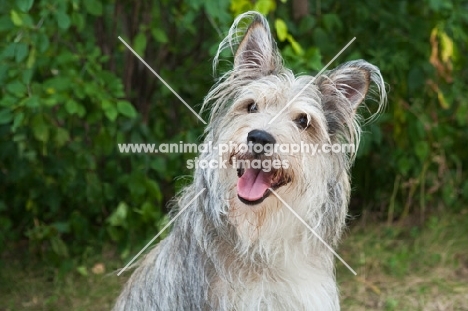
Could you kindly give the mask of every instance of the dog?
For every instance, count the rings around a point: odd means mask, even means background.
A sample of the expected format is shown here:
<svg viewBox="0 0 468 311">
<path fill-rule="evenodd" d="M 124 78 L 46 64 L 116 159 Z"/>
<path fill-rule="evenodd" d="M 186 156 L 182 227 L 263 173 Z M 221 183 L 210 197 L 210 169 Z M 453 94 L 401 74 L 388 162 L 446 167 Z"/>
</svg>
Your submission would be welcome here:
<svg viewBox="0 0 468 311">
<path fill-rule="evenodd" d="M 250 147 L 306 143 L 320 146 L 338 144 L 358 145 L 360 137 L 360 120 L 358 109 L 368 94 L 377 104 L 374 115 L 382 111 L 386 100 L 385 85 L 379 69 L 363 60 L 350 61 L 317 77 L 304 75 L 296 76 L 285 67 L 264 15 L 254 12 L 246 12 L 236 19 L 227 36 L 221 43 L 214 61 L 214 68 L 218 64 L 222 50 L 232 50 L 234 57 L 233 68 L 222 76 L 205 98 L 202 109 L 211 109 L 210 120 L 205 132 L 205 143 L 211 142 L 214 147 L 212 151 L 200 153 L 200 161 L 227 161 L 229 168 L 195 168 L 193 182 L 180 193 L 173 207 L 174 211 L 190 205 L 175 221 L 171 233 L 141 260 L 115 304 L 115 310 L 340 310 L 339 295 L 334 272 L 334 255 L 327 246 L 336 247 L 345 226 L 350 190 L 349 170 L 355 158 L 355 152 L 269 152 L 254 150 Z M 289 206 L 322 238 L 321 242 L 285 205 Z M 215 149 L 223 144 L 246 145 L 250 148 L 224 148 L 222 154 Z M 265 164 L 269 160 L 277 163 L 267 169 Z"/>
</svg>

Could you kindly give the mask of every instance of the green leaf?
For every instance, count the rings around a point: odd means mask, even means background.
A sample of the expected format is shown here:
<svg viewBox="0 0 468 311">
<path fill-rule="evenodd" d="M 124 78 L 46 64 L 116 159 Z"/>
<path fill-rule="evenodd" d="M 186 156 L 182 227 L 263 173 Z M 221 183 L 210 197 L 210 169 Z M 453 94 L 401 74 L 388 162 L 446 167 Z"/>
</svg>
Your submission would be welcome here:
<svg viewBox="0 0 468 311">
<path fill-rule="evenodd" d="M 1 32 L 6 31 L 8 31 L 14 28 L 14 24 L 13 24 L 11 19 L 8 15 L 4 14 L 6 15 L 0 17 L 0 30 Z"/>
<path fill-rule="evenodd" d="M 158 184 L 154 181 L 150 179 L 147 179 L 146 184 L 148 192 L 151 195 L 159 202 L 162 200 L 162 196 L 160 188 Z"/>
<path fill-rule="evenodd" d="M 85 15 L 77 12 L 72 12 L 71 15 L 71 19 L 74 26 L 80 31 L 82 31 L 85 25 Z"/>
<path fill-rule="evenodd" d="M 12 130 L 14 132 L 21 126 L 24 119 L 24 113 L 22 112 L 20 112 L 15 115 L 13 123 Z"/>
<path fill-rule="evenodd" d="M 131 118 L 135 118 L 137 115 L 137 113 L 135 109 L 131 103 L 130 102 L 121 100 L 117 102 L 117 108 L 118 112 L 127 117 Z"/>
<path fill-rule="evenodd" d="M 31 69 L 25 69 L 27 70 L 23 70 L 21 74 L 21 81 L 26 85 L 30 84 L 33 74 L 33 70 Z"/>
<path fill-rule="evenodd" d="M 118 114 L 117 110 L 105 110 L 104 113 L 109 120 L 113 122 L 116 120 Z"/>
<path fill-rule="evenodd" d="M 0 110 L 0 125 L 6 124 L 11 122 L 13 118 L 13 114 L 12 114 L 10 109 L 8 108 L 4 108 Z"/>
<path fill-rule="evenodd" d="M 424 161 L 427 157 L 429 154 L 430 149 L 428 143 L 425 141 L 420 141 L 415 144 L 415 153 L 421 161 Z"/>
<path fill-rule="evenodd" d="M 104 110 L 104 113 L 109 120 L 113 122 L 114 121 L 116 120 L 118 113 L 118 111 L 115 105 L 108 100 L 104 100 L 101 105 L 102 105 L 102 109 Z"/>
<path fill-rule="evenodd" d="M 166 34 L 162 29 L 158 28 L 153 28 L 151 31 L 153 38 L 158 42 L 162 43 L 166 43 L 168 42 L 168 38 Z"/>
<path fill-rule="evenodd" d="M 16 47 L 17 43 L 10 43 L 10 44 L 6 46 L 7 47 L 3 49 L 2 54 L 1 52 L 2 57 L 7 58 L 14 57 L 16 53 Z"/>
<path fill-rule="evenodd" d="M 80 266 L 76 268 L 77 271 L 80 275 L 85 277 L 88 276 L 88 272 L 86 267 L 84 266 Z"/>
<path fill-rule="evenodd" d="M 324 28 L 330 33 L 336 30 L 341 30 L 343 26 L 341 21 L 338 15 L 336 14 L 324 14 L 322 18 L 323 18 Z"/>
<path fill-rule="evenodd" d="M 266 15 L 275 10 L 276 6 L 276 4 L 274 0 L 259 0 L 255 3 L 254 7 L 254 11 L 260 12 L 261 14 Z"/>
<path fill-rule="evenodd" d="M 27 99 L 23 102 L 24 106 L 28 107 L 29 108 L 36 108 L 40 106 L 40 104 L 39 99 L 37 95 L 33 95 L 33 96 L 26 98 Z"/>
<path fill-rule="evenodd" d="M 65 142 L 68 142 L 70 138 L 69 133 L 66 129 L 62 128 L 57 128 L 57 131 L 55 137 L 55 141 L 57 144 L 57 146 L 61 147 L 67 143 Z"/>
<path fill-rule="evenodd" d="M 219 21 L 222 25 L 231 22 L 231 17 L 228 11 L 229 4 L 230 0 L 225 0 L 223 1 L 204 1 L 204 6 L 206 14 L 210 16 L 215 20 Z M 193 26 L 196 22 L 195 19 L 197 15 L 195 15 L 196 11 L 191 11 L 189 14 L 185 14 L 184 18 L 190 17 L 184 20 L 185 25 L 189 31 L 196 31 Z"/>
<path fill-rule="evenodd" d="M 303 55 L 304 53 L 303 49 L 302 48 L 298 42 L 290 35 L 288 35 L 287 38 L 288 41 L 290 42 L 291 46 L 296 54 L 299 55 Z"/>
<path fill-rule="evenodd" d="M 72 84 L 71 79 L 65 76 L 58 75 L 58 76 L 49 79 L 45 81 L 44 86 L 46 89 L 51 88 L 55 90 L 52 92 L 58 92 L 67 91 L 71 88 L 73 87 L 73 82 Z"/>
<path fill-rule="evenodd" d="M 11 10 L 10 12 L 10 16 L 11 20 L 15 26 L 19 26 L 18 27 L 23 25 L 23 22 L 21 16 L 15 10 Z"/>
<path fill-rule="evenodd" d="M 204 1 L 202 0 L 192 0 L 187 3 L 188 4 L 192 7 L 190 8 L 192 8 L 198 11 L 203 4 Z"/>
<path fill-rule="evenodd" d="M 70 27 L 71 21 L 68 15 L 64 12 L 57 12 L 56 17 L 58 25 L 59 28 L 63 29 L 67 29 Z"/>
<path fill-rule="evenodd" d="M 140 32 L 135 37 L 133 43 L 133 48 L 138 55 L 143 56 L 146 46 L 147 43 L 146 36 L 144 33 Z"/>
<path fill-rule="evenodd" d="M 287 25 L 286 24 L 282 19 L 276 19 L 275 22 L 275 26 L 278 38 L 281 41 L 285 41 L 287 37 L 288 33 Z"/>
<path fill-rule="evenodd" d="M 107 218 L 107 222 L 112 226 L 121 226 L 126 227 L 127 222 L 126 220 L 128 213 L 129 209 L 128 205 L 124 202 L 120 202 L 115 211 Z"/>
<path fill-rule="evenodd" d="M 48 36 L 44 33 L 40 33 L 38 36 L 38 43 L 37 43 L 39 48 L 39 52 L 43 53 L 47 50 L 49 46 L 49 41 L 50 43 Z"/>
<path fill-rule="evenodd" d="M 18 101 L 18 99 L 17 97 L 6 94 L 4 95 L 6 96 L 0 97 L 0 107 L 5 107 L 12 108 L 16 106 Z"/>
<path fill-rule="evenodd" d="M 322 56 L 319 49 L 314 47 L 309 49 L 308 49 L 305 57 L 307 61 L 308 66 L 313 70 L 319 70 L 323 68 L 322 61 Z"/>
<path fill-rule="evenodd" d="M 38 115 L 34 116 L 31 122 L 31 126 L 33 133 L 36 139 L 43 142 L 47 142 L 49 138 L 49 128 L 46 123 L 43 116 L 40 114 L 36 114 Z"/>
<path fill-rule="evenodd" d="M 93 0 L 84 0 L 83 2 L 87 12 L 93 15 L 98 16 L 102 15 L 103 11 L 103 7 L 101 2 Z"/>
<path fill-rule="evenodd" d="M 29 54 L 29 58 L 28 56 L 26 67 L 28 68 L 32 68 L 34 66 L 36 58 L 36 49 L 34 48 L 32 48 Z"/>
<path fill-rule="evenodd" d="M 77 112 L 78 117 L 82 118 L 83 117 L 85 116 L 86 112 L 86 110 L 84 106 L 80 104 L 78 104 L 78 108 L 76 114 Z"/>
<path fill-rule="evenodd" d="M 8 91 L 14 95 L 21 98 L 22 97 L 26 94 L 27 90 L 26 86 L 20 82 L 18 81 L 16 81 L 11 83 L 6 86 L 7 91 Z"/>
<path fill-rule="evenodd" d="M 67 100 L 65 104 L 65 108 L 68 113 L 72 115 L 73 114 L 77 113 L 79 109 L 78 107 L 78 103 L 76 101 L 72 100 Z"/>
<path fill-rule="evenodd" d="M 149 222 L 154 220 L 158 220 L 162 217 L 161 216 L 158 209 L 154 208 L 156 207 L 148 201 L 146 201 L 141 205 L 140 209 L 135 209 L 135 211 L 141 215 L 142 215 L 142 219 L 147 222 Z"/>
<path fill-rule="evenodd" d="M 68 248 L 61 238 L 57 237 L 52 237 L 50 240 L 51 245 L 52 249 L 55 253 L 61 257 L 68 257 Z"/>
<path fill-rule="evenodd" d="M 28 14 L 22 13 L 21 16 L 22 21 L 23 25 L 29 28 L 33 28 L 34 26 L 33 22 L 33 18 Z"/>
<path fill-rule="evenodd" d="M 440 11 L 444 9 L 452 9 L 452 4 L 450 1 L 438 0 L 428 0 L 429 8 L 430 8 L 436 12 Z"/>
<path fill-rule="evenodd" d="M 247 11 L 251 11 L 253 9 L 253 5 L 251 1 L 247 0 L 237 0 L 235 1 L 231 1 L 230 8 L 231 11 L 236 15 L 238 15 L 242 13 Z"/>
<path fill-rule="evenodd" d="M 27 44 L 22 42 L 20 42 L 16 44 L 15 55 L 15 60 L 17 63 L 21 62 L 25 59 L 28 54 L 28 52 L 29 48 Z"/>
<path fill-rule="evenodd" d="M 16 0 L 16 3 L 19 9 L 24 12 L 28 12 L 31 8 L 34 2 L 34 0 Z"/>
</svg>

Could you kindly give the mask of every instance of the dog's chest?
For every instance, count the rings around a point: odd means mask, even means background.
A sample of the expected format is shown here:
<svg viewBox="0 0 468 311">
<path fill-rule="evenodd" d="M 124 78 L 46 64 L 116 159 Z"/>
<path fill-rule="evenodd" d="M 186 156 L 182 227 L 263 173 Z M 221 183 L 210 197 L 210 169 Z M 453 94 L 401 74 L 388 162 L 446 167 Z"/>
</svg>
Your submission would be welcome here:
<svg viewBox="0 0 468 311">
<path fill-rule="evenodd" d="M 223 310 L 305 310 L 309 311 L 314 310 L 334 311 L 339 309 L 338 294 L 333 275 L 308 264 L 295 262 L 290 264 L 286 264 L 265 270 L 262 274 L 246 271 L 237 271 L 237 276 L 230 281 L 224 280 L 218 278 L 213 287 L 216 293 L 215 298 L 218 309 Z"/>
</svg>

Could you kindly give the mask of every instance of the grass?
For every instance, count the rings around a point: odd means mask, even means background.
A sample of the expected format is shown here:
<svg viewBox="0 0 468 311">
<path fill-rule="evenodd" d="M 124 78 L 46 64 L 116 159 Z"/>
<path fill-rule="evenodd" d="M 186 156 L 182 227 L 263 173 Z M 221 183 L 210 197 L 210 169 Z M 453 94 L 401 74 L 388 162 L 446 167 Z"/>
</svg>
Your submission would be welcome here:
<svg viewBox="0 0 468 311">
<path fill-rule="evenodd" d="M 0 311 L 39 310 L 65 310 L 69 311 L 110 310 L 127 277 L 116 277 L 114 272 L 123 264 L 113 252 L 100 254 L 99 259 L 90 259 L 88 267 L 82 266 L 74 268 L 71 272 L 63 273 L 58 269 L 49 268 L 43 261 L 34 260 L 30 262 L 2 259 L 0 269 Z"/>
<path fill-rule="evenodd" d="M 343 310 L 442 310 L 446 311 L 455 310 L 468 310 L 468 216 L 466 212 L 456 215 L 443 215 L 439 217 L 433 216 L 428 219 L 423 226 L 402 225 L 388 226 L 381 224 L 359 224 L 349 232 L 348 237 L 343 241 L 340 252 L 357 272 L 357 276 L 352 275 L 344 266 L 337 264 L 338 281 L 340 285 Z"/>
<path fill-rule="evenodd" d="M 455 215 L 431 216 L 423 226 L 405 225 L 388 226 L 377 223 L 366 224 L 361 221 L 355 224 L 349 231 L 338 252 L 357 272 L 356 277 L 337 260 L 337 278 L 341 290 L 342 310 L 447 310 L 468 310 L 468 212 Z M 113 251 L 107 251 L 89 260 L 87 265 L 74 268 L 73 272 L 62 274 L 59 270 L 48 267 L 44 262 L 28 260 L 3 256 L 0 262 L 0 311 L 35 310 L 109 310 L 125 281 L 125 277 L 117 277 L 113 272 L 124 264 Z"/>
</svg>

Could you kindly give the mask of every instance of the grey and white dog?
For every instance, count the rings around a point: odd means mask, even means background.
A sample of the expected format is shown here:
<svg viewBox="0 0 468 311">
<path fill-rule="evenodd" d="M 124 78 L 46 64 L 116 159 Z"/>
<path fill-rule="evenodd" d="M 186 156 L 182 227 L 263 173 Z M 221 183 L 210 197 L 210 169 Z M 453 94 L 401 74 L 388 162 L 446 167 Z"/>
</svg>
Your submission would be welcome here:
<svg viewBox="0 0 468 311">
<path fill-rule="evenodd" d="M 233 148 L 220 155 L 231 164 L 243 160 L 277 160 L 288 164 L 269 169 L 245 165 L 226 168 L 196 168 L 193 183 L 182 191 L 174 207 L 175 211 L 184 207 L 201 191 L 205 190 L 176 221 L 170 234 L 141 261 L 117 301 L 113 310 L 340 310 L 339 298 L 334 269 L 333 253 L 297 219 L 281 200 L 288 204 L 327 244 L 336 247 L 344 228 L 350 192 L 349 169 L 354 159 L 355 152 L 331 152 L 267 153 Z M 265 146 L 269 144 L 313 144 L 321 146 L 328 144 L 359 144 L 360 132 L 357 110 L 367 94 L 373 94 L 377 105 L 377 113 L 383 109 L 386 99 L 385 85 L 378 68 L 362 60 L 348 62 L 315 78 L 308 76 L 296 76 L 284 66 L 266 20 L 263 16 L 255 12 L 248 12 L 238 17 L 220 46 L 214 63 L 216 67 L 220 53 L 226 49 L 233 51 L 234 61 L 232 70 L 224 74 L 205 98 L 204 106 L 211 109 L 210 123 L 206 130 L 205 142 L 212 142 L 213 146 L 233 143 Z M 219 161 L 219 151 L 200 154 L 200 160 Z M 243 31 L 239 24 L 248 25 Z"/>
</svg>

